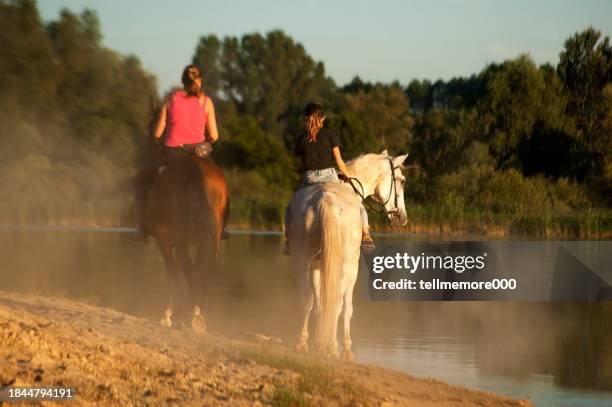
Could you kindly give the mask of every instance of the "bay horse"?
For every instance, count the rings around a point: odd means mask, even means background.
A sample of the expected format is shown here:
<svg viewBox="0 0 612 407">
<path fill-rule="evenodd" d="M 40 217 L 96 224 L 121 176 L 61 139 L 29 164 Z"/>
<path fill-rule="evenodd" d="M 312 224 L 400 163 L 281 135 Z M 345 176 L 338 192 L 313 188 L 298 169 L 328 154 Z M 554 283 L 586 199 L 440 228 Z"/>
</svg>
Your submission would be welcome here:
<svg viewBox="0 0 612 407">
<path fill-rule="evenodd" d="M 408 154 L 390 157 L 385 149 L 381 154 L 365 154 L 347 163 L 348 170 L 359 181 L 355 187 L 359 194 L 347 183 L 329 183 L 308 185 L 297 190 L 289 204 L 291 218 L 287 232 L 291 247 L 291 263 L 301 292 L 302 306 L 301 328 L 297 348 L 308 351 L 309 317 L 313 307 L 315 312 L 315 332 L 314 342 L 319 353 L 338 356 L 337 328 L 340 315 L 343 311 L 344 344 L 343 359 L 352 360 L 350 325 L 353 311 L 352 296 L 358 273 L 362 230 L 359 195 L 364 198 L 370 196 L 384 207 L 387 217 L 393 226 L 406 225 L 407 217 L 403 196 L 405 179 L 401 171 Z"/>
<path fill-rule="evenodd" d="M 187 155 L 159 169 L 152 187 L 146 198 L 143 222 L 149 234 L 153 236 L 163 257 L 167 273 L 169 294 L 168 304 L 160 323 L 163 327 L 171 327 L 177 291 L 182 276 L 185 280 L 189 289 L 189 302 L 192 310 L 191 327 L 197 332 L 206 332 L 204 313 L 206 296 L 211 274 L 216 266 L 222 231 L 227 219 L 229 208 L 228 187 L 222 171 L 209 157 L 201 158 Z M 195 249 L 195 257 L 190 252 L 190 247 Z"/>
</svg>

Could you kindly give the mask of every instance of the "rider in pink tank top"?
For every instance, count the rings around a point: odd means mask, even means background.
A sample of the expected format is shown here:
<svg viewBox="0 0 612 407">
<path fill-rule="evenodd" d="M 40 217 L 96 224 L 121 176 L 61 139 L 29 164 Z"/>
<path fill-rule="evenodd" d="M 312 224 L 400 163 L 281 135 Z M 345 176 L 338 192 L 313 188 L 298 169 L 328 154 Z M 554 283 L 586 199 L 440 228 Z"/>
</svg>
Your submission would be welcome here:
<svg viewBox="0 0 612 407">
<path fill-rule="evenodd" d="M 174 93 L 170 98 L 168 105 L 168 116 L 165 145 L 169 147 L 177 147 L 186 144 L 196 144 L 204 141 L 206 124 L 208 116 L 206 109 L 207 96 L 198 97 L 194 97 L 181 90 Z"/>
<path fill-rule="evenodd" d="M 213 100 L 205 96 L 202 87 L 202 77 L 200 69 L 195 65 L 191 64 L 184 68 L 181 78 L 183 89 L 173 93 L 165 100 L 160 109 L 152 130 L 154 139 L 158 143 L 163 143 L 163 147 L 157 152 L 155 165 L 142 169 L 138 176 L 136 191 L 136 201 L 139 218 L 139 238 L 144 239 L 148 234 L 143 219 L 145 204 L 147 195 L 162 167 L 170 165 L 176 161 L 184 160 L 193 156 L 198 145 L 203 142 L 215 143 L 219 137 Z M 223 232 L 224 237 L 228 234 L 224 226 Z"/>
</svg>

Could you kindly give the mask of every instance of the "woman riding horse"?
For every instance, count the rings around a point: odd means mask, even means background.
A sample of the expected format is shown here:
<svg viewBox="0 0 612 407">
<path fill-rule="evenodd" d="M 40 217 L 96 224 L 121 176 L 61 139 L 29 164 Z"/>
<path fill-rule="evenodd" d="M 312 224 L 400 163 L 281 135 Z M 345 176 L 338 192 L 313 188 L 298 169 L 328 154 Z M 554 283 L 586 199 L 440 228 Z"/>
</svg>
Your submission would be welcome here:
<svg viewBox="0 0 612 407">
<path fill-rule="evenodd" d="M 153 130 L 154 140 L 158 143 L 162 142 L 162 146 L 157 156 L 153 167 L 143 171 L 145 175 L 141 174 L 140 178 L 146 178 L 138 188 L 145 190 L 136 195 L 139 202 L 139 226 L 140 238 L 145 238 L 149 234 L 144 224 L 143 210 L 146 193 L 158 171 L 158 166 L 168 166 L 177 161 L 198 153 L 200 151 L 207 153 L 212 150 L 210 144 L 216 142 L 219 138 L 213 101 L 204 94 L 202 87 L 202 78 L 200 70 L 196 65 L 191 64 L 184 68 L 181 79 L 184 89 L 173 92 L 169 95 L 159 110 Z M 228 234 L 224 226 L 222 238 L 227 238 Z"/>
<path fill-rule="evenodd" d="M 300 159 L 303 171 L 303 185 L 322 183 L 340 183 L 336 167 L 346 177 L 352 177 L 341 156 L 339 141 L 336 134 L 333 130 L 323 127 L 325 117 L 321 106 L 315 103 L 311 103 L 306 106 L 304 114 L 306 133 L 298 139 L 295 149 L 295 153 Z M 362 203 L 360 210 L 362 225 L 362 240 L 361 247 L 366 252 L 373 250 L 375 246 L 369 232 L 368 215 Z M 288 207 L 285 213 L 285 240 L 282 251 L 286 254 L 290 253 L 289 240 L 287 236 L 291 215 Z"/>
<path fill-rule="evenodd" d="M 206 141 L 213 143 L 218 140 L 218 133 L 214 105 L 211 99 L 206 96 L 202 89 L 202 78 L 199 68 L 194 65 L 189 65 L 184 70 L 182 76 L 183 89 L 172 93 L 162 105 L 154 131 L 155 140 L 160 140 L 164 134 L 166 135 L 163 141 L 164 147 L 161 160 L 162 165 L 169 163 L 175 158 L 181 158 L 193 152 L 198 145 Z"/>
<path fill-rule="evenodd" d="M 183 90 L 172 92 L 160 109 L 153 130 L 154 138 L 163 142 L 150 189 L 146 196 L 142 224 L 155 239 L 166 265 L 169 292 L 168 305 L 160 322 L 162 326 L 172 327 L 175 309 L 186 310 L 174 303 L 183 279 L 189 289 L 189 296 L 178 298 L 192 308 L 191 326 L 197 331 L 206 331 L 204 315 L 208 299 L 207 293 L 217 260 L 229 211 L 229 198 L 227 184 L 222 170 L 207 155 L 211 151 L 210 144 L 218 140 L 214 106 L 211 100 L 202 92 L 202 79 L 199 68 L 189 64 L 182 73 Z M 181 311 L 177 315 L 186 315 Z"/>
</svg>

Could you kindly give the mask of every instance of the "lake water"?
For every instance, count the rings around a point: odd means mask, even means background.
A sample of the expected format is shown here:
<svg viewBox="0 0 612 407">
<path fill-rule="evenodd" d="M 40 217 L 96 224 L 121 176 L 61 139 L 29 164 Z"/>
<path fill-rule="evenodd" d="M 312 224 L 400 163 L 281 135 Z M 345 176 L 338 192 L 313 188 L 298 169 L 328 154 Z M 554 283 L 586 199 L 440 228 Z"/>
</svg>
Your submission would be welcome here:
<svg viewBox="0 0 612 407">
<path fill-rule="evenodd" d="M 612 406 L 612 304 L 479 302 L 371 302 L 364 294 L 364 287 L 358 287 L 355 296 L 355 311 L 352 328 L 354 352 L 358 361 L 400 370 L 419 377 L 428 377 L 532 401 L 536 406 Z M 0 290 L 63 296 L 158 320 L 166 302 L 166 279 L 162 261 L 153 243 L 136 243 L 126 231 L 40 230 L 0 230 Z M 294 340 L 298 329 L 299 299 L 287 257 L 280 254 L 280 236 L 274 234 L 242 233 L 232 235 L 230 240 L 223 243 L 220 266 L 213 280 L 208 318 L 209 329 L 223 333 L 258 332 L 279 337 L 288 343 Z"/>
</svg>

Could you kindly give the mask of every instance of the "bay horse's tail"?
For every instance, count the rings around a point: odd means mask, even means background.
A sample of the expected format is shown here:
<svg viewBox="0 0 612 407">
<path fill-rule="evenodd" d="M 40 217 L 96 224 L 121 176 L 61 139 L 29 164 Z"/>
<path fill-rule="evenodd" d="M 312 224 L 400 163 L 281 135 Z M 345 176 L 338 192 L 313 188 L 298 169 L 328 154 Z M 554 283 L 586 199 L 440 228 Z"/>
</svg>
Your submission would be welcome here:
<svg viewBox="0 0 612 407">
<path fill-rule="evenodd" d="M 319 202 L 318 209 L 319 222 L 321 231 L 321 252 L 320 256 L 321 272 L 321 289 L 319 309 L 315 326 L 315 344 L 322 353 L 336 353 L 336 337 L 338 316 L 341 297 L 342 245 L 338 213 L 330 196 L 323 193 L 323 196 Z"/>
</svg>

